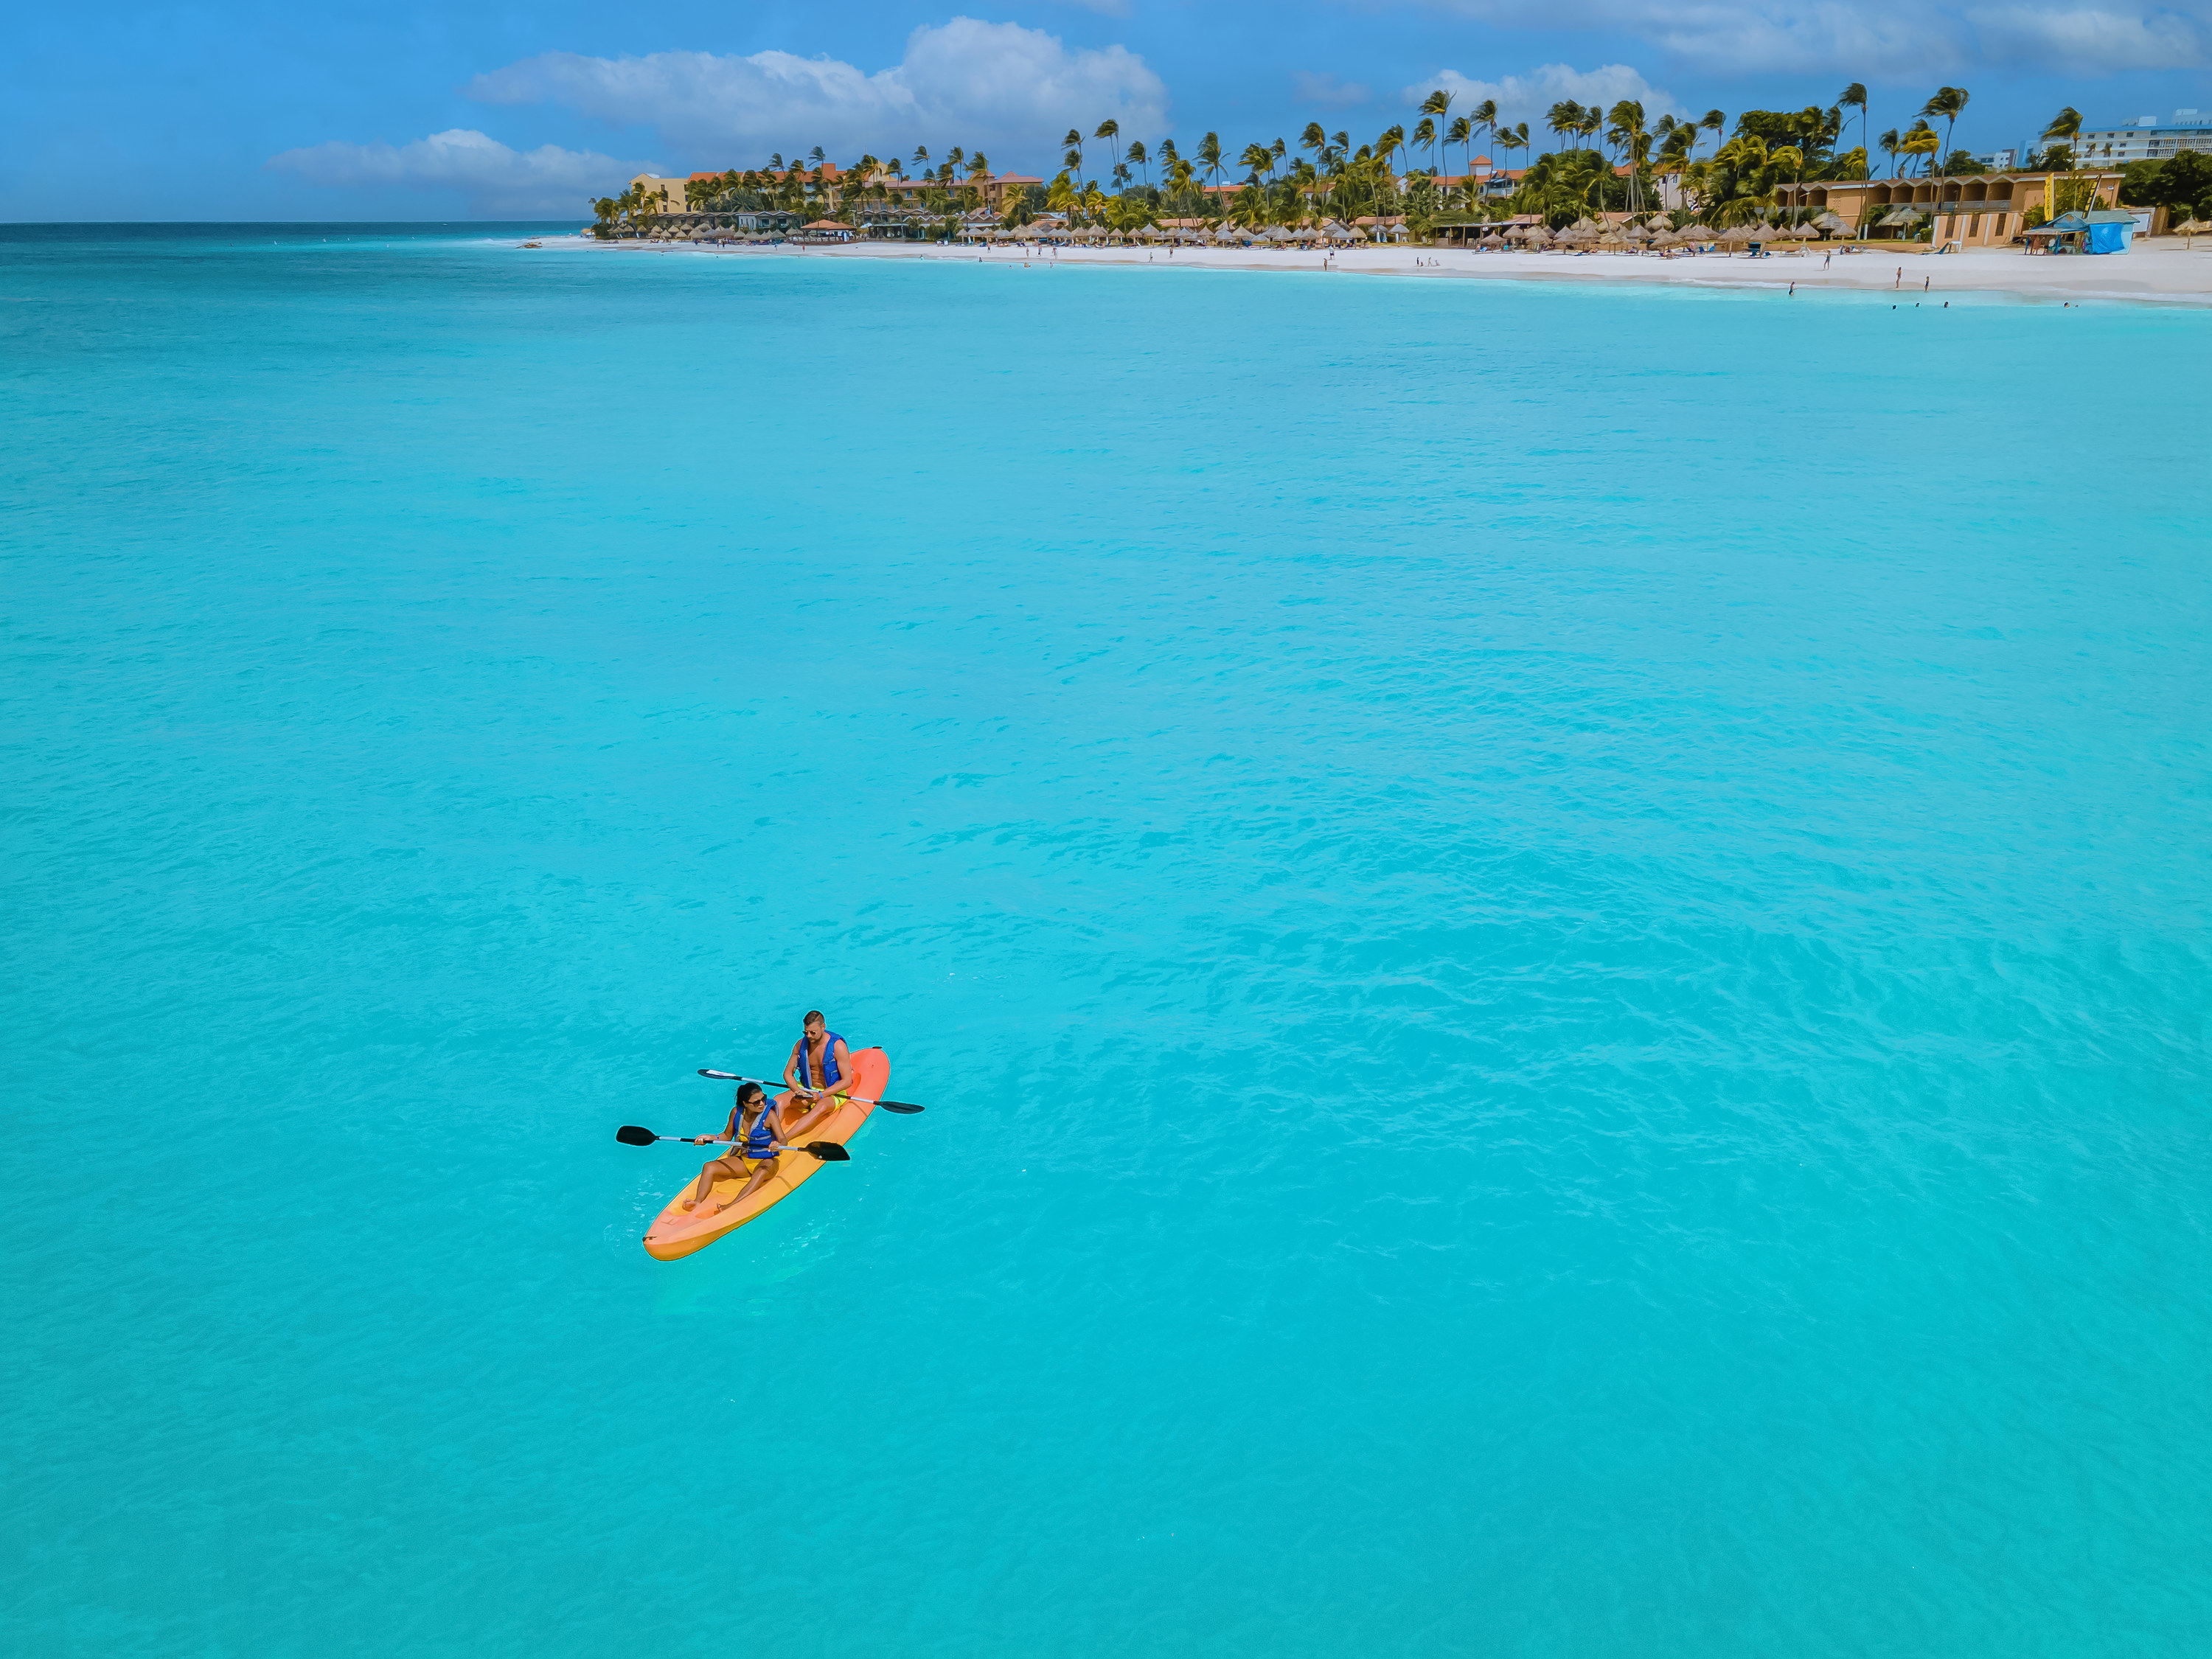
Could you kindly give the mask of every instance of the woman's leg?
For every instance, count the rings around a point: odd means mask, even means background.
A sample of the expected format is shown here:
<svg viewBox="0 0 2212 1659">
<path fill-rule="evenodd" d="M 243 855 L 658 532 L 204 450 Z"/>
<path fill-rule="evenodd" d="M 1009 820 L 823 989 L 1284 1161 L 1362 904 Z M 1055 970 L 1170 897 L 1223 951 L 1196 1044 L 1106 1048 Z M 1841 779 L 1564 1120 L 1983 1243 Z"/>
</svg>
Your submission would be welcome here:
<svg viewBox="0 0 2212 1659">
<path fill-rule="evenodd" d="M 692 1194 L 684 1202 L 683 1208 L 689 1212 L 708 1200 L 714 1185 L 721 1179 L 736 1178 L 743 1173 L 743 1164 L 732 1157 L 724 1157 L 708 1163 L 702 1169 Z M 719 1206 L 714 1206 L 707 1212 L 712 1215 Z"/>
<path fill-rule="evenodd" d="M 756 1164 L 753 1167 L 750 1176 L 733 1203 L 742 1203 L 775 1174 L 779 1163 L 779 1155 L 771 1154 L 769 1158 Z"/>
</svg>

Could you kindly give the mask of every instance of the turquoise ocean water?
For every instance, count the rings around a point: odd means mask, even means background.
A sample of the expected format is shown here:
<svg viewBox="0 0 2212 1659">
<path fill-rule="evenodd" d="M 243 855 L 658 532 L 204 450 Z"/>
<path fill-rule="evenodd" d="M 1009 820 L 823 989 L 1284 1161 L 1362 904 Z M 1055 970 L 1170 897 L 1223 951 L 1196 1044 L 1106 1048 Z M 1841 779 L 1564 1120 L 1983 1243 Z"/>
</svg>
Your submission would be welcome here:
<svg viewBox="0 0 2212 1659">
<path fill-rule="evenodd" d="M 2212 430 L 2212 318 L 2154 311 L 1360 279 L 514 252 L 513 236 L 301 228 L 8 233 L 0 240 L 6 922 L 0 1614 L 11 1654 L 2074 1656 L 2212 1650 L 2212 1142 L 2208 1142 L 2205 433 Z M 816 1005 L 915 1101 L 763 1223 L 673 1265 L 637 1242 L 695 1156 L 617 1146 L 614 1127 L 713 1128 L 727 1099 L 696 1066 L 773 1067 Z"/>
</svg>

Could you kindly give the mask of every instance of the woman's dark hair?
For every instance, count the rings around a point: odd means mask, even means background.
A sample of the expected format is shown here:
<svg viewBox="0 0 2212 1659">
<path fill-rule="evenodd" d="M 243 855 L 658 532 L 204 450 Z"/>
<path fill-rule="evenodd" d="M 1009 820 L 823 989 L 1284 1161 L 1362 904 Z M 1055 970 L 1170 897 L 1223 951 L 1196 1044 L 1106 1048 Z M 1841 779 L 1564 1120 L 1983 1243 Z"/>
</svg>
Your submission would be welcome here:
<svg viewBox="0 0 2212 1659">
<path fill-rule="evenodd" d="M 750 1102 L 762 1097 L 764 1092 L 759 1083 L 745 1082 L 740 1085 L 736 1091 L 736 1103 L 741 1109 Z"/>
</svg>

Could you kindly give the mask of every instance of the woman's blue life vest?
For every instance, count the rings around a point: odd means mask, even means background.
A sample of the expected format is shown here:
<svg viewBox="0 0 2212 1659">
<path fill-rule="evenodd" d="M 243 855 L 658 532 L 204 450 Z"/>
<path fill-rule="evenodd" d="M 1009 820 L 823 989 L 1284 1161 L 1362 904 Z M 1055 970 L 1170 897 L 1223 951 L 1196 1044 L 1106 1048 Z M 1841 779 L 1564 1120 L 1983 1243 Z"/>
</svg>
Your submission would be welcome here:
<svg viewBox="0 0 2212 1659">
<path fill-rule="evenodd" d="M 826 1031 L 823 1066 L 826 1080 L 818 1084 L 811 1077 L 810 1047 L 803 1034 L 799 1048 L 798 1066 L 801 1085 L 807 1088 L 835 1089 L 843 1081 L 836 1057 L 836 1046 L 843 1040 L 837 1033 Z"/>
<path fill-rule="evenodd" d="M 775 1108 L 773 1099 L 763 1096 L 760 1112 L 750 1129 L 742 1129 L 743 1105 L 733 1108 L 729 1131 L 742 1157 L 757 1162 L 772 1155 L 775 1146 Z"/>
</svg>

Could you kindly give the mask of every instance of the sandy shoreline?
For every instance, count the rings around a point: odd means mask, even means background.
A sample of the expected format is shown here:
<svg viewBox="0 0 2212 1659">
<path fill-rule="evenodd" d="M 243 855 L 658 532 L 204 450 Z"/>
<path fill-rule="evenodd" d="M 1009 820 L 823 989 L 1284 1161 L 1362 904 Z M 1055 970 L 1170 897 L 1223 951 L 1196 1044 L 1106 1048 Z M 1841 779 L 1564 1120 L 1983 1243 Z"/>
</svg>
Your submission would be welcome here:
<svg viewBox="0 0 2212 1659">
<path fill-rule="evenodd" d="M 2013 249 L 1972 249 L 1945 254 L 1878 248 L 1856 253 L 1817 249 L 1759 258 L 1713 253 L 1666 258 L 1652 255 L 1497 252 L 1386 246 L 1358 249 L 1329 256 L 1329 274 L 1586 282 L 1627 282 L 1697 287 L 1894 293 L 1917 299 L 1986 293 L 2062 303 L 2093 300 L 2212 305 L 2212 237 L 2200 237 L 2191 249 L 2176 238 L 2139 243 L 2124 256 L 2032 257 Z M 1049 252 L 862 242 L 837 246 L 714 246 L 688 244 L 605 244 L 574 236 L 536 239 L 546 248 L 647 257 L 725 258 L 931 259 L 1016 266 L 1149 266 L 1162 269 L 1322 272 L 1322 255 L 1314 251 L 1247 249 L 1079 248 Z"/>
</svg>

